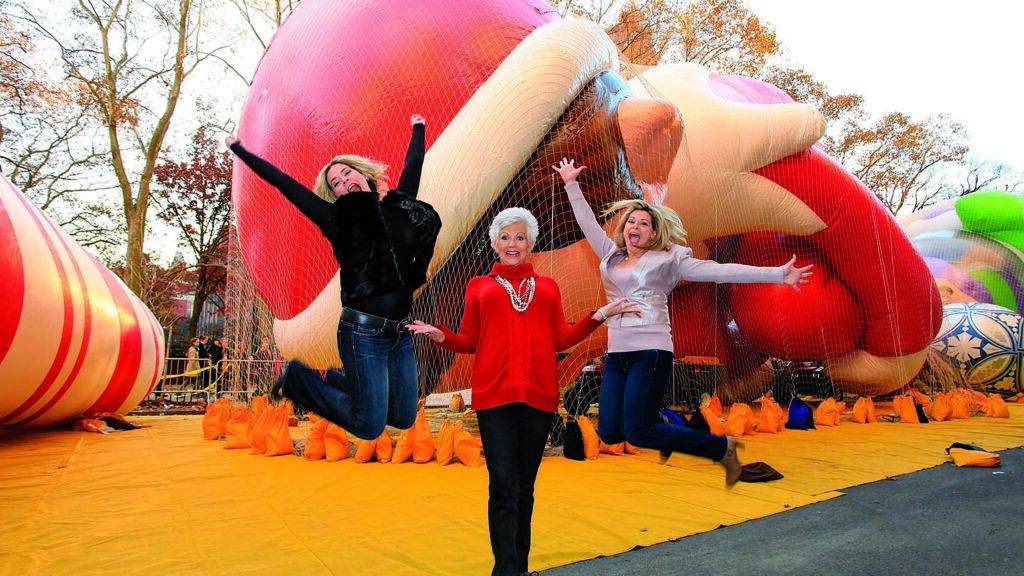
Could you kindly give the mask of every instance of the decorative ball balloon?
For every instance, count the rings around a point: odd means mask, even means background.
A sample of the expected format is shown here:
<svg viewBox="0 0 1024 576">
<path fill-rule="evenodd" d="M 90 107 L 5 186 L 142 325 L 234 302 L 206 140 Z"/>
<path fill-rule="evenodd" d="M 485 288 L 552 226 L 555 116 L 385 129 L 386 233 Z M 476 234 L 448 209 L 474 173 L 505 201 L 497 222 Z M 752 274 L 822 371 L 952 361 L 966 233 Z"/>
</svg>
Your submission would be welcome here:
<svg viewBox="0 0 1024 576">
<path fill-rule="evenodd" d="M 1014 311 L 996 305 L 984 303 L 955 303 L 943 307 L 943 318 L 942 327 L 931 347 L 959 361 L 965 369 L 967 383 L 977 390 L 1011 396 L 1024 390 L 1022 386 L 1022 362 L 1024 358 L 1024 341 L 1022 337 L 1022 317 Z"/>
<path fill-rule="evenodd" d="M 164 348 L 163 330 L 148 308 L 109 270 L 57 226 L 6 179 L 0 175 L 0 263 L 5 269 L 0 278 L 0 365 L 0 427 L 36 427 L 65 423 L 82 415 L 110 412 L 127 412 L 139 404 L 153 389 L 162 371 Z"/>
</svg>

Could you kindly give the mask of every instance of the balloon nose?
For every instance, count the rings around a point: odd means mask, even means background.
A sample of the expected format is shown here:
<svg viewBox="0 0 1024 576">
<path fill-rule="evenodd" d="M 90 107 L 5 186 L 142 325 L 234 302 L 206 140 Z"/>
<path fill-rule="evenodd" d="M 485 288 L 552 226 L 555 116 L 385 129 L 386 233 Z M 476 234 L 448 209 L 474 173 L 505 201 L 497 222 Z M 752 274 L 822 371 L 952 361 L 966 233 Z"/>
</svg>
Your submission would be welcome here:
<svg viewBox="0 0 1024 576">
<path fill-rule="evenodd" d="M 625 99 L 619 104 L 618 115 L 618 122 L 629 167 L 633 175 L 641 181 L 649 183 L 660 183 L 667 182 L 669 173 L 683 134 L 683 122 L 678 109 L 668 101 L 659 99 L 635 97 Z"/>
</svg>

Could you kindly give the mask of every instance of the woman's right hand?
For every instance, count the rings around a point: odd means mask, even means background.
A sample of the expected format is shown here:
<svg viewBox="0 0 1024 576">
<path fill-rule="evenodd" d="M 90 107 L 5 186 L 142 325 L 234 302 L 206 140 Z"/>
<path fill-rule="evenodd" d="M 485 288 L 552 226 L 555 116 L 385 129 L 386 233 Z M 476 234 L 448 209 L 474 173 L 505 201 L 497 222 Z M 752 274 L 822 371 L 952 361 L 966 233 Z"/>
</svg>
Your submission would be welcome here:
<svg viewBox="0 0 1024 576">
<path fill-rule="evenodd" d="M 406 330 L 414 334 L 420 334 L 428 336 L 431 340 L 437 343 L 443 342 L 445 338 L 443 332 L 435 326 L 425 323 L 419 320 L 415 320 L 406 325 Z"/>
<path fill-rule="evenodd" d="M 564 184 L 569 184 L 576 181 L 579 174 L 586 167 L 581 165 L 577 167 L 575 164 L 575 160 L 570 160 L 563 158 L 559 164 L 551 167 L 562 177 Z"/>
<path fill-rule="evenodd" d="M 225 143 L 229 149 L 231 147 L 237 140 L 234 134 L 228 134 L 225 138 Z"/>
<path fill-rule="evenodd" d="M 639 315 L 640 311 L 639 304 L 631 300 L 627 297 L 621 297 L 613 301 L 598 309 L 596 313 L 598 316 L 602 316 L 606 319 L 616 315 L 629 314 L 634 314 Z M 601 318 L 594 318 L 599 320 Z"/>
</svg>

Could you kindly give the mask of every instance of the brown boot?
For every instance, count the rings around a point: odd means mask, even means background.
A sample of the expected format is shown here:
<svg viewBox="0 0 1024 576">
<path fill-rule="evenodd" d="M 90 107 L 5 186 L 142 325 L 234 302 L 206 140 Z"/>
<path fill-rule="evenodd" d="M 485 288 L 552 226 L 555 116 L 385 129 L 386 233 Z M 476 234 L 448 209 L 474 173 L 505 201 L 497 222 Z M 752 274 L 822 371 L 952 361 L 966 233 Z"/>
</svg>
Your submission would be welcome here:
<svg viewBox="0 0 1024 576">
<path fill-rule="evenodd" d="M 727 436 L 727 450 L 724 456 L 719 462 L 725 469 L 726 473 L 726 486 L 730 488 L 739 480 L 742 470 L 742 465 L 739 460 L 737 453 L 738 449 L 744 446 L 742 442 L 731 436 Z"/>
</svg>

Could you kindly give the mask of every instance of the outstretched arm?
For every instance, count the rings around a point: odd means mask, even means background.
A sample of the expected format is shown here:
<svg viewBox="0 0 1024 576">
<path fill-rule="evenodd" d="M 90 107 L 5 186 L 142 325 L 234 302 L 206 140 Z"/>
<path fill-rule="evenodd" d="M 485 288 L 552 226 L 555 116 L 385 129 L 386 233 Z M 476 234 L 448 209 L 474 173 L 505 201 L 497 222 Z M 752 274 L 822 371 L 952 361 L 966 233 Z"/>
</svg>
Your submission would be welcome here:
<svg viewBox="0 0 1024 576">
<path fill-rule="evenodd" d="M 586 166 L 575 166 L 574 160 L 563 159 L 560 164 L 552 167 L 555 171 L 559 173 L 563 180 L 566 192 L 569 198 L 574 215 L 588 242 L 599 258 L 603 258 L 618 247 L 607 235 L 597 220 L 593 211 L 583 194 L 577 180 L 578 175 Z"/>
<path fill-rule="evenodd" d="M 404 194 L 413 198 L 417 198 L 425 152 L 425 120 L 422 115 L 415 114 L 410 119 L 412 126 L 412 136 L 406 154 L 402 172 L 396 188 Z"/>
<path fill-rule="evenodd" d="M 332 204 L 321 198 L 272 164 L 247 150 L 232 136 L 228 136 L 225 140 L 231 151 L 261 178 L 276 188 L 305 216 L 321 229 L 326 234 L 332 222 Z"/>
<path fill-rule="evenodd" d="M 694 258 L 690 249 L 677 246 L 673 246 L 672 250 L 678 276 L 677 280 L 706 281 L 721 283 L 763 283 L 786 284 L 799 291 L 799 285 L 809 283 L 808 277 L 813 273 L 807 271 L 813 266 L 795 267 L 795 256 L 784 266 L 769 267 L 753 266 L 731 263 L 724 264 L 712 261 Z"/>
</svg>

